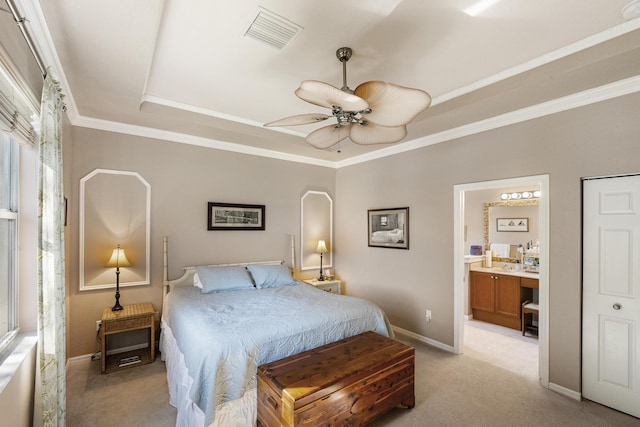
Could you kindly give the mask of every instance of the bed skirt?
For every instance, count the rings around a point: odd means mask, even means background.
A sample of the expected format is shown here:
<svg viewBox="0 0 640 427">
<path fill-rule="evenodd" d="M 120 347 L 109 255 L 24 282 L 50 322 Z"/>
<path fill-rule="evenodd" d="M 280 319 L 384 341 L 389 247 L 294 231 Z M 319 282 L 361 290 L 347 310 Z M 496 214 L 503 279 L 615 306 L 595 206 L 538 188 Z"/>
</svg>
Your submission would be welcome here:
<svg viewBox="0 0 640 427">
<path fill-rule="evenodd" d="M 185 363 L 184 355 L 180 351 L 170 328 L 163 320 L 161 326 L 160 346 L 161 358 L 166 364 L 169 393 L 169 403 L 177 409 L 176 427 L 183 427 L 204 426 L 205 414 L 190 398 L 190 390 L 193 380 L 189 375 Z M 240 427 L 255 426 L 257 417 L 257 389 L 253 388 L 247 391 L 241 398 L 218 405 L 215 409 L 215 417 L 209 427 Z"/>
</svg>

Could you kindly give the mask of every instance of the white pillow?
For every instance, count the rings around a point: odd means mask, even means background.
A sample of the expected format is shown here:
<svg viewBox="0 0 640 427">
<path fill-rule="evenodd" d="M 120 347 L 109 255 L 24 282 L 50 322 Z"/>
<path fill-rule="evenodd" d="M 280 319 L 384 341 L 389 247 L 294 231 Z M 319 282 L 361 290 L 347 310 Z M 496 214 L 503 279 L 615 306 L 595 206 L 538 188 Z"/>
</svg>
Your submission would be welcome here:
<svg viewBox="0 0 640 427">
<path fill-rule="evenodd" d="M 207 266 L 205 267 L 196 267 L 196 272 L 202 285 L 201 293 L 207 293 L 230 291 L 255 288 L 245 267 L 239 266 Z"/>
<path fill-rule="evenodd" d="M 284 264 L 274 265 L 260 265 L 254 264 L 252 265 L 248 265 L 247 268 L 253 278 L 255 286 L 259 289 L 294 285 L 298 283 L 293 279 L 289 270 Z"/>
<path fill-rule="evenodd" d="M 201 289 L 203 288 L 203 286 L 201 282 L 197 273 L 195 273 L 193 278 L 194 282 L 194 286 Z"/>
</svg>

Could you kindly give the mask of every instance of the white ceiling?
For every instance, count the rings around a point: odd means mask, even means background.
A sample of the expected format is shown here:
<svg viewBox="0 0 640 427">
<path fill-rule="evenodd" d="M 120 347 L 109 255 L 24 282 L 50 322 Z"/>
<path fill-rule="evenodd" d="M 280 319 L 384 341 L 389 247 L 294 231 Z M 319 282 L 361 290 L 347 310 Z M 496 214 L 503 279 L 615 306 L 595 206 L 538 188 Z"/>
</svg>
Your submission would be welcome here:
<svg viewBox="0 0 640 427">
<path fill-rule="evenodd" d="M 40 1 L 51 45 L 48 54 L 58 65 L 72 124 L 255 153 L 334 165 L 436 142 L 527 118 L 527 114 L 541 114 L 532 107 L 563 97 L 568 108 L 594 90 L 622 81 L 633 82 L 631 91 L 639 91 L 636 77 L 640 76 L 640 17 L 626 22 L 620 11 L 630 0 L 625 0 L 568 0 L 503 0 L 479 16 L 471 17 L 462 11 L 477 0 L 326 0 L 322 1 L 266 0 L 221 1 L 217 0 L 68 0 Z M 302 80 L 319 80 L 341 87 L 343 69 L 334 52 L 341 46 L 350 46 L 354 53 L 347 66 L 349 87 L 353 88 L 364 81 L 381 80 L 428 91 L 435 101 L 408 126 L 408 138 L 397 144 L 362 147 L 345 140 L 341 145 L 341 152 L 318 150 L 304 143 L 304 135 L 322 124 L 284 129 L 264 128 L 261 124 L 295 114 L 329 112 L 296 98 L 294 91 Z M 260 6 L 300 25 L 304 29 L 282 51 L 243 35 Z"/>
</svg>

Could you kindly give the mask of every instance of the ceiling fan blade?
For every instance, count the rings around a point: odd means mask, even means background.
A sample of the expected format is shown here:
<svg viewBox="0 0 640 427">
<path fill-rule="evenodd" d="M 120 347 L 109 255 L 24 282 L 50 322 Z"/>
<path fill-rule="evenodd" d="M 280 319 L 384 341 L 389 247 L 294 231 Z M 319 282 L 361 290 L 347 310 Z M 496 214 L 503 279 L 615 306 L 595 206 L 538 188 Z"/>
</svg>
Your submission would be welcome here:
<svg viewBox="0 0 640 427">
<path fill-rule="evenodd" d="M 376 125 L 375 123 L 369 122 L 366 126 L 355 124 L 351 126 L 349 137 L 355 143 L 361 145 L 366 145 L 392 143 L 402 140 L 407 134 L 406 126 L 388 127 Z"/>
<path fill-rule="evenodd" d="M 331 125 L 320 128 L 310 133 L 306 138 L 306 142 L 318 149 L 326 149 L 345 139 L 349 136 L 349 131 L 352 126 L 349 124 L 344 124 L 338 128 L 336 125 Z"/>
<path fill-rule="evenodd" d="M 291 116 L 262 125 L 266 127 L 287 126 L 292 126 L 309 124 L 316 123 L 323 121 L 331 117 L 325 114 L 316 114 L 311 113 L 307 114 L 303 114 Z"/>
<path fill-rule="evenodd" d="M 323 82 L 312 80 L 306 80 L 301 83 L 299 87 L 295 92 L 298 97 L 312 104 L 328 108 L 335 106 L 339 106 L 345 111 L 361 111 L 369 107 L 368 103 L 363 99 L 358 96 L 345 92 L 329 84 Z"/>
<path fill-rule="evenodd" d="M 365 115 L 364 119 L 382 126 L 394 127 L 406 125 L 431 104 L 431 96 L 426 92 L 419 89 L 409 88 L 381 81 L 371 81 L 360 84 L 355 90 L 354 94 L 366 100 L 372 110 L 371 113 Z"/>
</svg>

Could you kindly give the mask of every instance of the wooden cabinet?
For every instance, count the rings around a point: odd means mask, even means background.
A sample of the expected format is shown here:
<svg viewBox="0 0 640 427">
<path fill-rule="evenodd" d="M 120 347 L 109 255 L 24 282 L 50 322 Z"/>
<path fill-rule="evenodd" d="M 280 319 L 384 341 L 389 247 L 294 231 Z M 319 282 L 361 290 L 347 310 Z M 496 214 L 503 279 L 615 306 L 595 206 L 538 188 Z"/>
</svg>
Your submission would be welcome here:
<svg viewBox="0 0 640 427">
<path fill-rule="evenodd" d="M 533 289 L 538 289 L 539 287 L 539 279 L 535 279 L 522 277 L 521 280 L 521 287 L 523 287 Z"/>
<path fill-rule="evenodd" d="M 504 275 L 494 275 L 496 284 L 495 288 L 496 296 L 496 303 L 495 312 L 502 315 L 514 318 L 519 321 L 520 317 L 521 300 L 520 299 L 520 277 Z M 517 329 L 520 329 L 519 323 Z"/>
<path fill-rule="evenodd" d="M 470 271 L 470 301 L 472 310 L 473 318 L 508 327 L 519 330 L 521 326 L 520 317 L 521 300 L 520 277 L 500 274 Z"/>
<path fill-rule="evenodd" d="M 113 311 L 109 308 L 105 308 L 102 315 L 100 332 L 101 344 L 101 373 L 107 373 L 112 372 L 120 369 L 153 362 L 155 358 L 155 311 L 151 303 L 145 303 L 141 304 L 125 305 L 123 310 L 119 311 Z M 116 334 L 129 331 L 137 330 L 139 329 L 149 329 L 149 345 L 148 349 L 139 350 L 107 356 L 107 337 Z"/>
<path fill-rule="evenodd" d="M 479 310 L 490 312 L 495 312 L 495 282 L 493 274 L 476 272 L 470 272 L 470 301 L 472 312 Z M 473 318 L 477 318 L 475 314 Z"/>
</svg>

